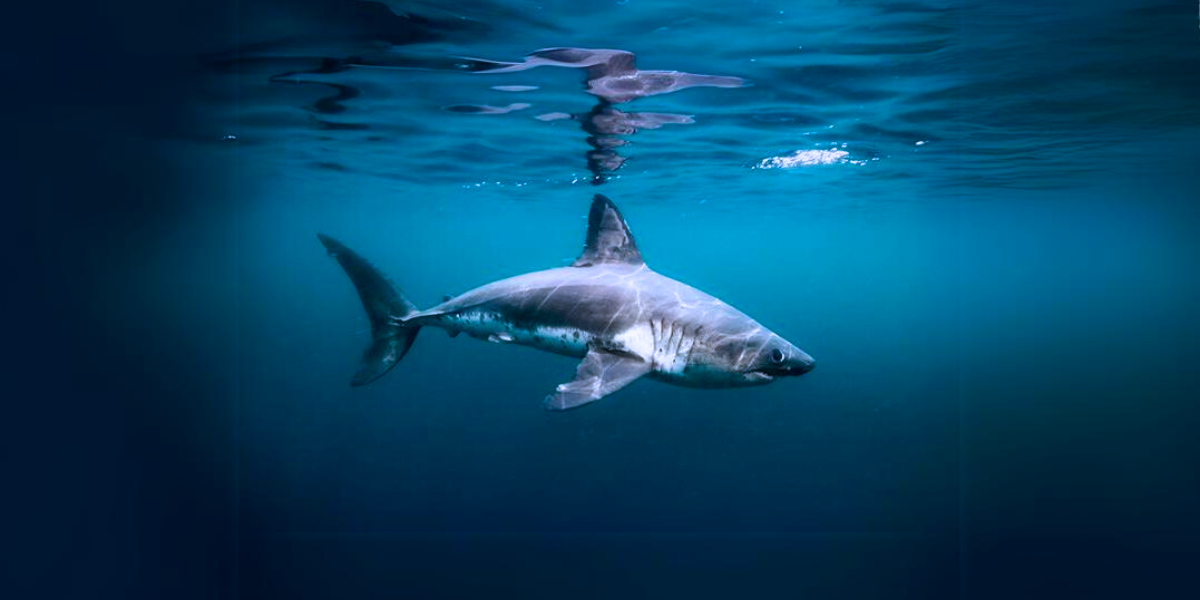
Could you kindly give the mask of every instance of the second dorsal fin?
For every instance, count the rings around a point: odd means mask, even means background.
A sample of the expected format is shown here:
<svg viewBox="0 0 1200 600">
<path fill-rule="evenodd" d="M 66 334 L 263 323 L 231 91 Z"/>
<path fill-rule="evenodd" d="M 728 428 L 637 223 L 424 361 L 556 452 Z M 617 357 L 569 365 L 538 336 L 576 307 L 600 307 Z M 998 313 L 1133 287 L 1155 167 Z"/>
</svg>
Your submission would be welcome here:
<svg viewBox="0 0 1200 600">
<path fill-rule="evenodd" d="M 584 251 L 571 266 L 578 267 L 586 267 L 601 264 L 621 264 L 640 265 L 644 263 L 631 233 L 623 217 L 611 200 L 600 194 L 596 194 L 591 205 Z"/>
</svg>

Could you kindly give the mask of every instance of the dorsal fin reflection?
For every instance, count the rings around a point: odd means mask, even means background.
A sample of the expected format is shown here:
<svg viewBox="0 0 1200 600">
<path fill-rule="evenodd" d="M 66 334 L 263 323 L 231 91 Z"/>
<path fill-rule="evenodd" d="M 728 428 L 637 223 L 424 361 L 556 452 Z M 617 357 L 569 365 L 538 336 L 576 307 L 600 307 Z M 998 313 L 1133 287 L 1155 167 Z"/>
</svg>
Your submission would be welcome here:
<svg viewBox="0 0 1200 600">
<path fill-rule="evenodd" d="M 628 102 L 637 98 L 668 93 L 693 87 L 742 87 L 747 83 L 739 77 L 706 75 L 672 71 L 640 70 L 635 67 L 635 54 L 624 50 L 558 47 L 540 49 L 526 56 L 522 63 L 502 63 L 479 61 L 481 67 L 491 63 L 494 67 L 476 69 L 477 73 L 511 73 L 546 66 L 586 69 L 585 90 L 599 100 L 590 112 L 571 115 L 589 136 L 586 140 L 591 149 L 585 153 L 588 169 L 593 174 L 592 184 L 598 185 L 606 181 L 608 175 L 621 167 L 625 159 L 615 150 L 627 142 L 618 136 L 635 134 L 639 129 L 655 129 L 665 124 L 689 124 L 693 122 L 691 115 L 664 113 L 637 113 L 618 110 L 614 105 Z M 543 119 L 559 118 L 556 112 Z"/>
</svg>

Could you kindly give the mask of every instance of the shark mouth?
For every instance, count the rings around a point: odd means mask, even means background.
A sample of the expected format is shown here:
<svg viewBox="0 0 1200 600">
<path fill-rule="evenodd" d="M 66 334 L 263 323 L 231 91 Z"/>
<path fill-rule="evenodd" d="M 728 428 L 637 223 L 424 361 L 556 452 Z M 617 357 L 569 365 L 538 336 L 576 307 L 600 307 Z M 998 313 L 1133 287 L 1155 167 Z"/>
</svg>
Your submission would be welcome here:
<svg viewBox="0 0 1200 600">
<path fill-rule="evenodd" d="M 773 381 L 775 379 L 776 375 L 763 370 L 754 370 L 744 373 L 744 377 L 749 381 L 754 382 L 761 382 L 765 383 Z"/>
<path fill-rule="evenodd" d="M 769 367 L 761 369 L 752 370 L 745 373 L 745 377 L 751 381 L 756 381 L 769 382 L 779 377 L 792 376 L 799 376 L 809 372 L 812 368 L 811 364 L 803 366 L 791 366 Z"/>
</svg>

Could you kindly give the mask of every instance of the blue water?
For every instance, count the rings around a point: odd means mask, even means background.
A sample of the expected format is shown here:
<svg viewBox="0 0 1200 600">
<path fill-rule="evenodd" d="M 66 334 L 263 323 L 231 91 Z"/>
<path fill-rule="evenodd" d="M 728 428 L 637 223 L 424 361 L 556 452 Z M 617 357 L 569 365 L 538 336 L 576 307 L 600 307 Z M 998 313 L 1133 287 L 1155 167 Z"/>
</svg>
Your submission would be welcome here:
<svg viewBox="0 0 1200 600">
<path fill-rule="evenodd" d="M 123 219 L 95 256 L 93 329 L 147 365 L 137 382 L 96 366 L 95 381 L 131 391 L 130 470 L 165 484 L 166 492 L 99 492 L 116 506 L 130 493 L 154 508 L 132 519 L 174 524 L 172 507 L 190 507 L 183 525 L 147 525 L 130 552 L 157 574 L 143 578 L 134 563 L 107 557 L 112 589 L 129 595 L 233 597 L 912 598 L 1163 596 L 1186 584 L 1196 473 L 1190 419 L 1196 416 L 1199 261 L 1200 32 L 1194 5 L 1139 2 L 576 1 L 488 2 L 243 2 L 236 14 L 201 21 L 222 33 L 198 34 L 175 16 L 180 41 L 157 107 L 179 101 L 169 118 L 151 108 L 131 119 L 146 148 L 114 172 L 154 181 L 145 204 L 122 203 Z M 502 277 L 568 264 L 582 246 L 589 200 L 599 191 L 620 205 L 651 268 L 724 299 L 815 356 L 813 373 L 752 389 L 694 390 L 644 380 L 580 410 L 549 414 L 540 400 L 574 373 L 574 359 L 426 331 L 392 373 L 364 389 L 347 385 L 370 332 L 353 287 L 315 238 L 330 233 L 375 262 L 421 307 Z M 552 66 L 488 73 L 552 46 L 632 52 L 638 69 L 741 78 L 742 87 L 698 87 L 614 102 L 585 90 L 585 69 Z"/>
</svg>

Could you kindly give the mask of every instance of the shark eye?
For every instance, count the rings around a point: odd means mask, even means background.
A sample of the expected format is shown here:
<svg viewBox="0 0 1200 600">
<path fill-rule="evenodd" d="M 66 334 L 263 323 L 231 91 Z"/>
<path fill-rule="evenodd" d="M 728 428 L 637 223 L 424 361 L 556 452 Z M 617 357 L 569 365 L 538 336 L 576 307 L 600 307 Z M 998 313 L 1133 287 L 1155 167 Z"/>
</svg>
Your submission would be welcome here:
<svg viewBox="0 0 1200 600">
<path fill-rule="evenodd" d="M 780 364 L 784 361 L 785 357 L 784 353 L 780 349 L 776 348 L 771 351 L 770 357 L 772 362 L 776 364 Z"/>
</svg>

